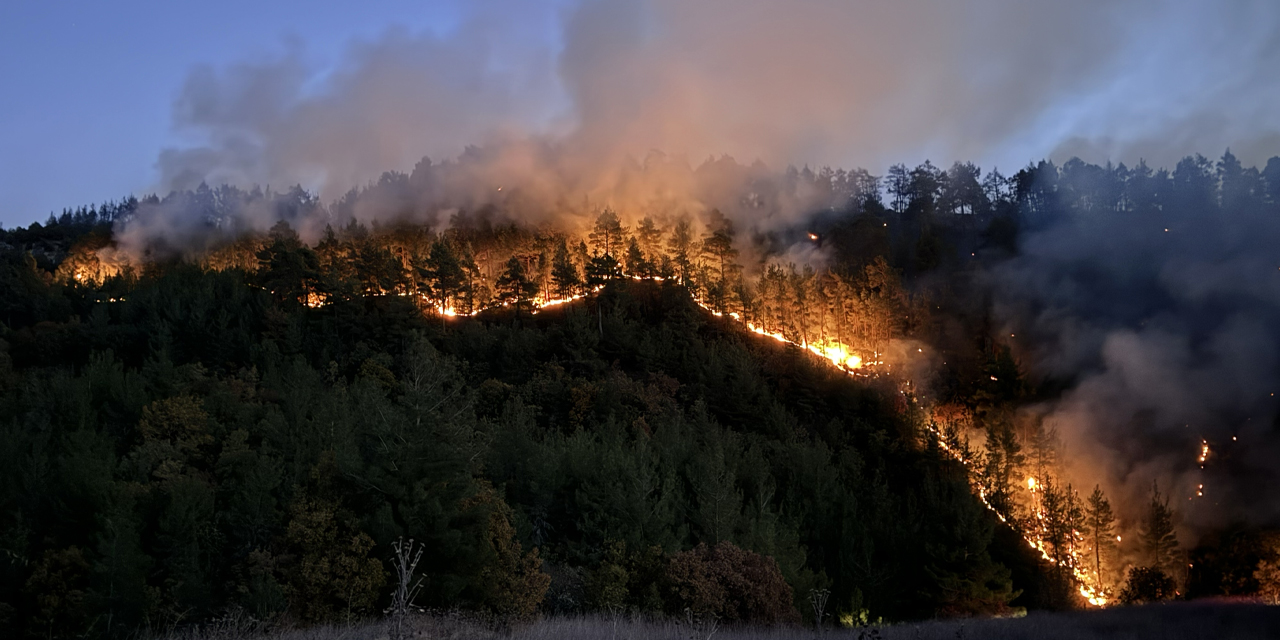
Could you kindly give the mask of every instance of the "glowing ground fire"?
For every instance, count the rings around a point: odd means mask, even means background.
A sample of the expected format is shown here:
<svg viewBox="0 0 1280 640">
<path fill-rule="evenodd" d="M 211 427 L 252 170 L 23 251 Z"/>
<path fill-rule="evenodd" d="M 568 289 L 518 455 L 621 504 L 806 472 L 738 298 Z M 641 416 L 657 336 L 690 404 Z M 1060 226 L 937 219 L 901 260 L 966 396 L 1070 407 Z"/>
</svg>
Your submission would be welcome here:
<svg viewBox="0 0 1280 640">
<path fill-rule="evenodd" d="M 1029 530 L 1015 526 L 988 500 L 988 490 L 970 460 L 949 445 L 932 420 L 928 421 L 925 426 L 934 436 L 940 448 L 962 464 L 968 472 L 971 485 L 982 503 L 1004 523 L 1009 525 L 1019 533 L 1031 548 L 1037 551 L 1042 559 L 1052 565 L 1058 565 L 1058 561 L 1050 554 L 1041 527 L 1034 527 Z M 1080 531 L 1073 529 L 1070 533 L 1066 565 L 1069 565 L 1071 578 L 1076 583 L 1077 591 L 1091 606 L 1106 607 L 1110 601 L 1100 588 L 1094 586 L 1087 572 L 1080 568 L 1086 565 L 1081 556 L 1081 543 L 1084 537 Z M 1033 476 L 1028 476 L 1025 481 L 1027 489 L 1033 496 L 1031 521 L 1042 524 L 1045 520 L 1045 511 L 1035 495 L 1043 489 L 1040 480 Z M 1121 536 L 1116 536 L 1117 543 L 1121 540 Z"/>
</svg>

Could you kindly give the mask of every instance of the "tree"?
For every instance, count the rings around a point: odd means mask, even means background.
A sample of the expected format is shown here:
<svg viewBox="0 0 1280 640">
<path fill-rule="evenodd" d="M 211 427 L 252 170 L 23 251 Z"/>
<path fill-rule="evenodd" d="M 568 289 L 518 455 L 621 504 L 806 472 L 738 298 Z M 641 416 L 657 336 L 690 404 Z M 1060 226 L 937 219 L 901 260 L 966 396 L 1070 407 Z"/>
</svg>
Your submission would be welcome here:
<svg viewBox="0 0 1280 640">
<path fill-rule="evenodd" d="M 515 304 L 518 318 L 522 308 L 532 309 L 532 302 L 538 293 L 537 284 L 527 277 L 523 264 L 517 256 L 512 256 L 507 262 L 503 272 L 495 282 L 499 300 L 504 304 Z"/>
<path fill-rule="evenodd" d="M 1218 211 L 1218 181 L 1213 162 L 1201 155 L 1197 154 L 1185 158 L 1179 162 L 1171 175 L 1171 203 L 1176 211 L 1188 216 L 1207 215 Z"/>
<path fill-rule="evenodd" d="M 273 226 L 270 233 L 270 244 L 257 253 L 259 264 L 258 280 L 261 286 L 274 294 L 278 300 L 294 302 L 301 304 L 308 302 L 308 294 L 315 290 L 319 279 L 319 260 L 313 251 L 301 243 L 296 233 L 286 222 L 280 221 Z"/>
<path fill-rule="evenodd" d="M 422 275 L 430 282 L 429 295 L 442 311 L 456 307 L 456 300 L 466 283 L 466 274 L 460 261 L 450 245 L 442 239 L 437 239 L 432 245 Z"/>
<path fill-rule="evenodd" d="M 374 546 L 373 540 L 362 531 L 354 530 L 338 516 L 336 505 L 324 500 L 302 498 L 294 505 L 285 538 L 296 557 L 296 562 L 291 569 L 286 589 L 291 605 L 300 618 L 309 621 L 327 621 L 346 620 L 369 613 L 377 602 L 385 577 L 381 561 L 368 555 Z"/>
<path fill-rule="evenodd" d="M 1116 544 L 1114 532 L 1114 516 L 1109 502 L 1100 488 L 1097 484 L 1087 500 L 1085 509 L 1086 529 L 1093 550 L 1094 578 L 1098 588 L 1102 589 L 1106 583 L 1103 571 L 1104 561 L 1108 561 L 1114 551 Z"/>
<path fill-rule="evenodd" d="M 658 228 L 650 217 L 646 216 L 641 220 L 636 229 L 635 235 L 641 251 L 652 264 L 659 263 L 662 250 L 662 230 Z"/>
<path fill-rule="evenodd" d="M 582 285 L 582 280 L 577 267 L 571 259 L 568 250 L 565 240 L 561 239 L 556 247 L 552 262 L 551 276 L 557 297 L 566 298 L 575 294 Z"/>
<path fill-rule="evenodd" d="M 596 251 L 605 255 L 612 255 L 621 248 L 626 231 L 620 222 L 618 215 L 611 208 L 605 208 L 597 218 L 589 237 Z"/>
<path fill-rule="evenodd" d="M 425 548 L 421 545 L 416 545 L 413 539 L 406 541 L 402 537 L 392 544 L 394 554 L 392 558 L 392 571 L 396 584 L 391 596 L 391 604 L 385 612 L 391 615 L 392 622 L 389 634 L 390 640 L 405 640 L 404 623 L 409 613 L 417 607 L 413 604 L 423 585 L 424 577 L 417 576 L 417 567 Z"/>
<path fill-rule="evenodd" d="M 633 237 L 629 241 L 625 256 L 627 269 L 633 276 L 644 277 L 646 278 L 652 276 L 652 263 L 646 259 L 644 252 L 641 249 L 637 239 Z"/>
<path fill-rule="evenodd" d="M 484 530 L 478 551 L 483 566 L 469 587 L 469 592 L 487 608 L 499 614 L 526 617 L 533 615 L 543 600 L 550 585 L 550 576 L 542 571 L 542 564 L 537 547 L 525 552 L 517 539 L 515 530 L 511 523 L 513 512 L 489 484 L 483 483 L 478 494 L 463 502 L 463 507 L 485 514 Z"/>
<path fill-rule="evenodd" d="M 1021 446 L 1018 442 L 1012 427 L 1007 418 L 1001 416 L 988 421 L 986 428 L 987 439 L 986 450 L 983 461 L 982 474 L 988 501 L 995 510 L 1008 518 L 1013 517 L 1013 486 L 1021 480 L 1019 473 L 1025 461 Z"/>
<path fill-rule="evenodd" d="M 1071 496 L 1069 488 L 1064 489 L 1048 473 L 1039 477 L 1038 490 L 1040 497 L 1040 512 L 1035 518 L 1043 522 L 1041 535 L 1043 541 L 1049 546 L 1049 553 L 1058 569 L 1069 569 L 1071 564 L 1072 512 Z"/>
<path fill-rule="evenodd" d="M 957 214 L 974 214 L 983 213 L 990 207 L 990 202 L 980 182 L 980 169 L 972 163 L 964 163 L 956 162 L 948 172 L 945 189 L 942 195 L 942 200 L 947 211 Z"/>
<path fill-rule="evenodd" d="M 693 272 L 692 255 L 694 238 L 691 226 L 687 219 L 682 219 L 676 224 L 668 244 L 668 250 L 670 251 L 675 273 L 682 285 L 688 285 Z"/>
<path fill-rule="evenodd" d="M 608 254 L 594 255 L 588 260 L 586 267 L 586 282 L 589 287 L 594 288 L 602 285 L 609 280 L 621 276 L 621 265 L 614 257 Z"/>
<path fill-rule="evenodd" d="M 1280 559 L 1262 559 L 1253 574 L 1253 578 L 1257 581 L 1259 588 L 1258 594 L 1267 603 L 1273 605 L 1280 605 Z"/>
<path fill-rule="evenodd" d="M 1173 511 L 1168 507 L 1169 497 L 1162 497 L 1157 484 L 1153 483 L 1152 492 L 1143 521 L 1141 532 L 1141 542 L 1149 566 L 1171 574 L 1178 565 L 1178 543 L 1173 525 Z"/>
<path fill-rule="evenodd" d="M 886 179 L 886 185 L 890 198 L 890 205 L 895 211 L 903 212 L 909 202 L 911 178 L 905 165 L 901 164 L 895 164 L 890 167 Z"/>
<path fill-rule="evenodd" d="M 732 223 L 717 210 L 712 210 L 711 215 L 711 222 L 708 233 L 702 240 L 701 252 L 712 278 L 701 278 L 699 285 L 705 288 L 708 301 L 715 310 L 728 311 L 733 302 L 735 286 L 741 267 L 735 261 L 739 251 L 733 247 L 734 231 Z"/>
<path fill-rule="evenodd" d="M 1270 206 L 1270 210 L 1274 213 L 1280 213 L 1280 156 L 1270 158 L 1261 173 L 1266 203 Z"/>
</svg>

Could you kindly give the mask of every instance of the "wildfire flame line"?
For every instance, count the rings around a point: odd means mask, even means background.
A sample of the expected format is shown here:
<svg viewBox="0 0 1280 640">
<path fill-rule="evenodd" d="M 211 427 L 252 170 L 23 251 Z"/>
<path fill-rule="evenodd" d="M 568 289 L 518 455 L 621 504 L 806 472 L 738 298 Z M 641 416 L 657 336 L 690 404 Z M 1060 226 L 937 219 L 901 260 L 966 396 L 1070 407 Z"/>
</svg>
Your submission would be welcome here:
<svg viewBox="0 0 1280 640">
<path fill-rule="evenodd" d="M 949 445 L 933 423 L 929 422 L 925 426 L 934 436 L 941 449 L 950 455 L 964 466 L 982 504 L 999 518 L 1002 523 L 1009 524 L 1027 542 L 1030 547 L 1038 552 L 1042 559 L 1053 565 L 1057 565 L 1058 561 L 1048 553 L 1044 540 L 1028 536 L 1026 531 L 1010 523 L 1006 517 L 990 503 L 987 497 L 987 489 L 979 480 L 968 459 Z M 1071 558 L 1070 568 L 1079 593 L 1093 606 L 1105 606 L 1110 602 L 1100 589 L 1091 585 L 1087 572 L 1081 570 L 1078 550 L 1072 548 L 1069 554 Z M 1027 490 L 1033 493 L 1041 489 L 1041 482 L 1032 475 L 1027 478 Z M 1039 520 L 1043 520 L 1045 515 L 1042 509 L 1035 509 L 1034 516 Z M 1081 536 L 1080 532 L 1072 530 L 1073 538 Z"/>
</svg>

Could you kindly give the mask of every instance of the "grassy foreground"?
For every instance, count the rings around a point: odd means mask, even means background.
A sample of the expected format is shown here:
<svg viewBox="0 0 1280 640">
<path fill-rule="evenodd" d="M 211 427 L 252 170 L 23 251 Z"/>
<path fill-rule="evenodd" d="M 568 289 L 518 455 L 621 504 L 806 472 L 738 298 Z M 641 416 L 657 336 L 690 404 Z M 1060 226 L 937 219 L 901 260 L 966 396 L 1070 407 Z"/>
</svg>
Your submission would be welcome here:
<svg viewBox="0 0 1280 640">
<path fill-rule="evenodd" d="M 1100 638 L 1109 640 L 1280 639 L 1280 607 L 1241 603 L 1213 602 L 1169 604 L 1072 613 L 1032 613 L 1024 618 L 947 620 L 850 629 L 825 629 L 820 632 L 808 627 L 725 627 L 698 621 L 637 619 L 627 616 L 556 616 L 513 626 L 499 621 L 462 614 L 438 614 L 413 617 L 403 628 L 405 638 L 448 640 L 807 640 L 819 638 L 869 640 L 937 640 L 988 639 L 995 640 Z M 269 632 L 255 631 L 250 624 L 232 618 L 211 625 L 166 636 L 166 640 L 389 640 L 392 636 L 390 624 L 384 621 L 352 625 L 315 627 L 301 630 Z"/>
</svg>

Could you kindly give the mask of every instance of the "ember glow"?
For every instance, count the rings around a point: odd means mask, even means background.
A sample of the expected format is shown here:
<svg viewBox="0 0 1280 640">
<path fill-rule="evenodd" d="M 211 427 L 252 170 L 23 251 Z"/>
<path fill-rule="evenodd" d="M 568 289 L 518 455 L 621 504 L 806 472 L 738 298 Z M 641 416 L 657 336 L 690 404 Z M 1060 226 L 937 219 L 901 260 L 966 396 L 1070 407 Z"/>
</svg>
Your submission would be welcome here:
<svg viewBox="0 0 1280 640">
<path fill-rule="evenodd" d="M 1041 480 L 1030 474 L 1024 481 L 1029 513 L 1022 523 L 1013 522 L 993 506 L 988 498 L 989 490 L 983 481 L 980 471 L 971 458 L 965 456 L 939 429 L 935 420 L 931 418 L 926 424 L 926 428 L 940 447 L 963 465 L 968 472 L 971 487 L 984 505 L 1002 521 L 1020 534 L 1029 547 L 1037 551 L 1043 561 L 1056 566 L 1060 563 L 1050 552 L 1051 548 L 1046 538 L 1046 514 L 1041 501 L 1041 494 L 1044 488 Z M 1086 558 L 1085 535 L 1073 527 L 1062 544 L 1066 547 L 1062 564 L 1067 568 L 1079 594 L 1092 606 L 1103 607 L 1111 603 L 1111 598 L 1085 568 L 1088 564 Z M 1117 543 L 1122 536 L 1116 535 Z"/>
</svg>

